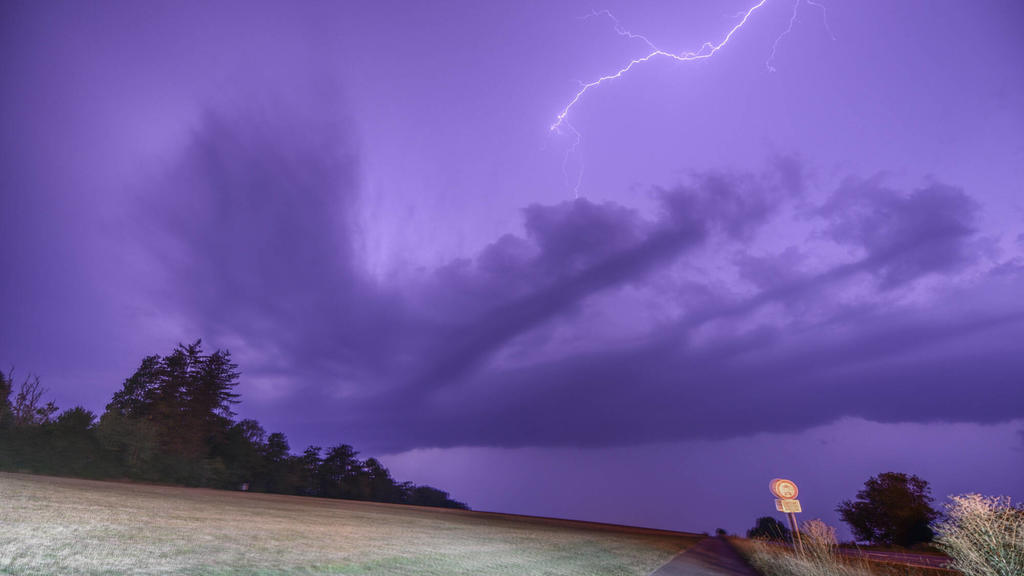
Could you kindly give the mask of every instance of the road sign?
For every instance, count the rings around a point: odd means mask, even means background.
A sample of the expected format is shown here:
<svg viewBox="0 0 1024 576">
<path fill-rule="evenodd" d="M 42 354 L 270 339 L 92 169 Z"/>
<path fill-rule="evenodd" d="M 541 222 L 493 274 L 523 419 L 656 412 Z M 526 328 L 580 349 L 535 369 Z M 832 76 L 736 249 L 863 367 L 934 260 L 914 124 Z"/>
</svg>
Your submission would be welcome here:
<svg viewBox="0 0 1024 576">
<path fill-rule="evenodd" d="M 778 478 L 771 480 L 770 486 L 770 490 L 778 499 L 787 500 L 796 500 L 798 493 L 798 489 L 795 483 L 790 480 Z"/>
<path fill-rule="evenodd" d="M 799 500 L 791 499 L 776 499 L 776 509 L 781 512 L 788 513 L 801 513 L 802 511 L 801 505 Z"/>
<path fill-rule="evenodd" d="M 776 497 L 776 509 L 787 514 L 791 530 L 795 537 L 795 544 L 798 550 L 802 553 L 803 549 L 798 522 L 797 524 L 795 513 L 802 512 L 800 502 L 796 499 L 798 494 L 798 489 L 795 483 L 789 479 L 776 478 L 771 481 L 770 486 L 770 490 Z"/>
</svg>

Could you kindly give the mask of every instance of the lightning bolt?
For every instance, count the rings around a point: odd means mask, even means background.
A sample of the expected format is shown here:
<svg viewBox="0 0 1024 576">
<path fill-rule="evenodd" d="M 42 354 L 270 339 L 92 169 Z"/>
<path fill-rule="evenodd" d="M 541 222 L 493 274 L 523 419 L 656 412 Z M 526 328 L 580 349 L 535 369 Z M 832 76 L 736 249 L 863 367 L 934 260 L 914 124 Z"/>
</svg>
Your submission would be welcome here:
<svg viewBox="0 0 1024 576">
<path fill-rule="evenodd" d="M 587 92 L 605 83 L 620 78 L 637 66 L 657 58 L 666 58 L 680 62 L 688 62 L 709 59 L 726 46 L 737 32 L 744 27 L 753 14 L 769 1 L 761 0 L 748 9 L 735 15 L 740 19 L 718 43 L 706 42 L 696 51 L 673 53 L 661 49 L 643 35 L 634 33 L 622 27 L 618 19 L 608 10 L 593 11 L 580 19 L 603 17 L 610 19 L 617 34 L 628 39 L 642 41 L 650 51 L 646 55 L 633 59 L 613 73 L 602 76 L 590 82 L 581 82 L 578 90 L 557 115 L 550 127 L 551 131 L 561 134 L 563 129 L 567 129 L 574 137 L 573 143 L 564 156 L 562 167 L 566 185 L 571 187 L 577 199 L 583 175 L 582 161 L 574 183 L 571 182 L 567 166 L 572 155 L 579 154 L 579 147 L 582 142 L 582 134 L 568 122 L 567 118 L 571 111 Z M 800 6 L 805 3 L 821 10 L 825 28 L 834 41 L 835 37 L 828 25 L 825 6 L 813 0 L 795 0 L 792 13 L 787 28 L 775 39 L 766 63 L 768 70 L 774 72 L 774 61 L 776 52 L 781 41 L 791 32 L 797 20 Z"/>
<path fill-rule="evenodd" d="M 656 51 L 660 50 L 647 37 L 639 34 L 635 34 L 630 31 L 623 28 L 617 18 L 608 10 L 604 9 L 599 11 L 593 11 L 589 14 L 579 18 L 585 20 L 594 17 L 606 17 L 612 21 L 614 29 L 618 35 L 631 39 L 638 39 L 643 41 L 651 50 Z"/>
<path fill-rule="evenodd" d="M 638 65 L 659 57 L 669 58 L 681 62 L 687 62 L 707 59 L 711 57 L 728 44 L 736 32 L 744 26 L 754 12 L 766 4 L 768 0 L 761 0 L 743 14 L 739 22 L 733 26 L 719 43 L 705 42 L 697 52 L 685 52 L 677 54 L 660 49 L 653 45 L 647 38 L 621 29 L 614 17 L 608 14 L 616 24 L 616 31 L 629 37 L 643 39 L 652 50 L 647 55 L 634 59 L 614 73 L 583 84 L 557 116 L 550 129 L 557 132 L 565 122 L 566 118 L 572 109 L 588 91 L 604 83 L 620 78 Z M 607 13 L 606 10 L 595 14 Z"/>
<path fill-rule="evenodd" d="M 776 39 L 773 44 L 768 58 L 765 64 L 767 69 L 771 72 L 775 72 L 774 62 L 776 53 L 779 45 L 783 38 L 792 32 L 794 26 L 797 20 L 800 6 L 804 3 L 816 7 L 821 10 L 823 24 L 832 39 L 837 39 L 828 24 L 827 17 L 827 12 L 825 6 L 813 0 L 795 0 L 791 16 L 787 27 Z"/>
<path fill-rule="evenodd" d="M 580 195 L 579 190 L 582 180 L 584 171 L 582 163 L 581 163 L 574 182 L 572 182 L 568 172 L 568 163 L 573 154 L 578 153 L 579 146 L 582 142 L 582 135 L 572 124 L 567 121 L 563 121 L 563 125 L 571 131 L 574 136 L 574 143 L 567 149 L 562 162 L 562 170 L 566 185 L 572 188 L 574 195 L 574 199 L 578 199 Z"/>
</svg>

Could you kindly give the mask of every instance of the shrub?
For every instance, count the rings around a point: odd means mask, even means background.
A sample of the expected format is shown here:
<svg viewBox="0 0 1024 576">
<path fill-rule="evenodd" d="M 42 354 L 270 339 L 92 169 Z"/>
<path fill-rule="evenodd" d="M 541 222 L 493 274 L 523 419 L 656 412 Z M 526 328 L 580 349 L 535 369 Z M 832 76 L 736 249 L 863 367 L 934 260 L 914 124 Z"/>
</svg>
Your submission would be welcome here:
<svg viewBox="0 0 1024 576">
<path fill-rule="evenodd" d="M 866 541 L 878 544 L 909 547 L 915 544 L 930 542 L 934 535 L 929 525 L 942 515 L 931 506 L 932 500 L 928 483 L 917 476 L 893 472 L 885 472 L 864 482 L 866 487 L 858 492 L 856 501 L 845 500 L 835 509 L 849 526 L 858 541 Z"/>
<path fill-rule="evenodd" d="M 953 560 L 950 567 L 961 571 L 967 576 L 1019 576 L 1024 574 L 1024 508 L 1013 505 L 1008 498 L 985 497 L 975 493 L 952 497 L 947 507 L 948 520 L 937 526 L 937 543 Z"/>
<path fill-rule="evenodd" d="M 747 531 L 747 537 L 752 539 L 765 540 L 770 540 L 784 542 L 792 542 L 792 537 L 791 530 L 782 522 L 771 516 L 762 516 L 757 519 L 754 527 Z"/>
</svg>

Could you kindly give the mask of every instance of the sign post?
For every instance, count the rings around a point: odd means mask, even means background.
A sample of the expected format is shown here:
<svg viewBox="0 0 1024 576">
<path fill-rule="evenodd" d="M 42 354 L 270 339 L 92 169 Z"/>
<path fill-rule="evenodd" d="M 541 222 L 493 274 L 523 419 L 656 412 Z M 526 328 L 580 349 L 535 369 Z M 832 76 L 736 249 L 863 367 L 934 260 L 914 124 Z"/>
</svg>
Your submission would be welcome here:
<svg viewBox="0 0 1024 576">
<path fill-rule="evenodd" d="M 794 544 L 802 555 L 803 552 L 802 542 L 795 514 L 801 512 L 802 510 L 799 500 L 796 499 L 798 495 L 798 489 L 795 483 L 786 479 L 776 478 L 771 481 L 770 486 L 771 493 L 776 496 L 776 509 L 787 514 L 790 526 L 794 539 Z"/>
</svg>

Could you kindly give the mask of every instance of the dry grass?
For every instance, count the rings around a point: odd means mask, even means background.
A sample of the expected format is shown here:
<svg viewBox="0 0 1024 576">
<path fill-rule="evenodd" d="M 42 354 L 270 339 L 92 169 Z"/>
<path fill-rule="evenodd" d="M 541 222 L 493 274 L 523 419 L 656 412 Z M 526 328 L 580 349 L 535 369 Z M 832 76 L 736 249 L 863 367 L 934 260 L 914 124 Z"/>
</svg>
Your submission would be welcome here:
<svg viewBox="0 0 1024 576">
<path fill-rule="evenodd" d="M 51 575 L 163 574 L 243 575 L 299 574 L 450 575 L 526 574 L 547 575 L 646 575 L 699 538 L 671 533 L 602 529 L 575 524 L 461 511 L 260 494 L 79 480 L 0 473 L 0 574 Z"/>
<path fill-rule="evenodd" d="M 947 576 L 954 573 L 945 569 L 920 567 L 852 558 L 840 554 L 833 528 L 818 520 L 812 520 L 802 525 L 803 553 L 796 553 L 790 547 L 752 540 L 734 540 L 733 544 L 755 569 L 765 576 Z"/>
<path fill-rule="evenodd" d="M 873 576 L 868 567 L 862 563 L 853 564 L 840 560 L 834 529 L 817 520 L 805 523 L 802 528 L 803 554 L 792 553 L 787 549 L 758 542 L 753 542 L 748 557 L 754 567 L 767 576 Z"/>
<path fill-rule="evenodd" d="M 985 497 L 975 493 L 952 497 L 948 509 L 948 521 L 938 526 L 937 544 L 953 558 L 952 566 L 968 576 L 1024 576 L 1024 508 L 1013 506 L 1009 499 Z"/>
</svg>

